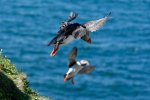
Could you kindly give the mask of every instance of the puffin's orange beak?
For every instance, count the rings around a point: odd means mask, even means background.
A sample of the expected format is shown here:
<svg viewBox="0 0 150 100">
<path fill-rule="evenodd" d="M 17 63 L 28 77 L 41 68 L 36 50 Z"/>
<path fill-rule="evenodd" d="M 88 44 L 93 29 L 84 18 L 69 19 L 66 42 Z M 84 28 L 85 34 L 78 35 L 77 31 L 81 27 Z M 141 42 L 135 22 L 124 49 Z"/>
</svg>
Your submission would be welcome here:
<svg viewBox="0 0 150 100">
<path fill-rule="evenodd" d="M 59 44 L 58 46 L 55 46 L 50 55 L 51 57 L 55 56 L 55 55 L 59 48 Z"/>
<path fill-rule="evenodd" d="M 55 55 L 58 49 L 59 48 L 55 48 L 54 46 L 54 48 L 50 55 L 51 57 Z"/>
<path fill-rule="evenodd" d="M 64 83 L 65 82 L 69 79 L 67 75 L 64 79 Z"/>
</svg>

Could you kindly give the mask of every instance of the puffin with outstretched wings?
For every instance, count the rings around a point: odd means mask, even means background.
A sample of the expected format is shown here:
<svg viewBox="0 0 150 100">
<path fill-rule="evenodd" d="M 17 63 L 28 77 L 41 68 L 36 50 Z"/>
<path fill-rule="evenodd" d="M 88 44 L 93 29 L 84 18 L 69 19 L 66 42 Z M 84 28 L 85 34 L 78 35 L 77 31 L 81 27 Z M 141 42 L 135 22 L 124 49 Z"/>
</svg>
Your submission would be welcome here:
<svg viewBox="0 0 150 100">
<path fill-rule="evenodd" d="M 92 72 L 95 68 L 95 67 L 90 65 L 90 63 L 86 60 L 84 60 L 76 61 L 77 52 L 77 48 L 75 46 L 71 51 L 68 58 L 68 68 L 69 68 L 65 75 L 64 76 L 64 82 L 68 81 L 66 80 L 71 80 L 72 84 L 74 84 L 74 80 L 73 79 L 78 73 L 83 74 L 88 74 Z"/>
<path fill-rule="evenodd" d="M 111 13 L 110 13 L 106 16 L 100 19 L 96 20 L 90 21 L 84 24 L 75 23 L 71 23 L 71 21 L 75 19 L 78 15 L 77 13 L 73 12 L 71 12 L 69 16 L 67 21 L 62 22 L 62 23 L 59 30 L 57 35 L 50 41 L 48 45 L 54 45 L 54 48 L 50 54 L 50 56 L 54 56 L 58 50 L 60 45 L 69 43 L 74 40 L 80 38 L 86 42 L 89 43 L 91 43 L 91 38 L 89 37 L 89 33 L 92 32 L 96 31 L 97 30 L 103 26 L 103 25 L 108 19 Z"/>
</svg>

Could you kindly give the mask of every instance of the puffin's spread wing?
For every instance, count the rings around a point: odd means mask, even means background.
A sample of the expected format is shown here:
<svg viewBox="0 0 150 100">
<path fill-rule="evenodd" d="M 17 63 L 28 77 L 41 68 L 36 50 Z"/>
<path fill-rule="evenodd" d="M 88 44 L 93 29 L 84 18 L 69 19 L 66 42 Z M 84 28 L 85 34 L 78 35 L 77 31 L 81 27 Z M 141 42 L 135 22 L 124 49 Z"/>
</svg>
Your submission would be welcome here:
<svg viewBox="0 0 150 100">
<path fill-rule="evenodd" d="M 93 66 L 86 66 L 81 70 L 78 72 L 81 74 L 88 74 L 92 72 L 94 69 L 95 71 L 95 67 Z"/>
<path fill-rule="evenodd" d="M 111 13 L 108 14 L 108 15 L 103 18 L 97 20 L 91 21 L 88 22 L 84 24 L 84 25 L 89 32 L 93 32 L 97 30 L 101 27 L 103 26 L 103 25 L 108 19 Z"/>
<path fill-rule="evenodd" d="M 75 46 L 71 51 L 69 55 L 68 61 L 69 59 L 68 67 L 72 67 L 75 63 L 76 65 L 76 60 L 75 59 L 77 55 L 77 48 Z"/>
</svg>

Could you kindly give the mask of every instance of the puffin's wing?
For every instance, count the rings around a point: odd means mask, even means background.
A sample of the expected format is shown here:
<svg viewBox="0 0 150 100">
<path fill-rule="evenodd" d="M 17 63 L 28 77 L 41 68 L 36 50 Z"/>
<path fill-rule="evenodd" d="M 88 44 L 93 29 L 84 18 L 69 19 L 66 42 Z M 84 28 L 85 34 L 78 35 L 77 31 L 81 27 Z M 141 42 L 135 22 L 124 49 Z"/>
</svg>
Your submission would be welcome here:
<svg viewBox="0 0 150 100">
<path fill-rule="evenodd" d="M 68 18 L 67 22 L 70 22 L 75 19 L 78 15 L 76 12 L 70 12 L 70 14 Z"/>
<path fill-rule="evenodd" d="M 93 32 L 97 30 L 103 26 L 103 25 L 108 19 L 111 13 L 111 11 L 108 15 L 103 18 L 97 20 L 91 21 L 88 22 L 84 24 L 84 25 L 89 32 Z"/>
<path fill-rule="evenodd" d="M 95 66 L 86 66 L 81 70 L 78 72 L 81 74 L 88 74 L 92 72 L 94 69 L 95 71 Z"/>
<path fill-rule="evenodd" d="M 69 62 L 68 63 L 68 67 L 72 67 L 75 63 L 76 65 L 76 60 L 75 59 L 77 55 L 77 48 L 75 46 L 71 51 L 68 58 Z"/>
</svg>

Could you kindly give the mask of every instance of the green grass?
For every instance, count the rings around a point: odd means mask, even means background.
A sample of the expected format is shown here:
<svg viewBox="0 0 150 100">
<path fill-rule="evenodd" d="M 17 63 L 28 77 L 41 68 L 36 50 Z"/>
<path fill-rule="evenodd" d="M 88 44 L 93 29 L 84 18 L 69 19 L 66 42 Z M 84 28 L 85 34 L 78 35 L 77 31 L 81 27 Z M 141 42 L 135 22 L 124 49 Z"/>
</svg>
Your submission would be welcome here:
<svg viewBox="0 0 150 100">
<path fill-rule="evenodd" d="M 2 55 L 2 49 L 0 52 L 0 100 L 49 100 L 48 98 L 44 97 L 38 96 L 38 94 L 29 87 L 29 82 L 27 81 L 27 77 L 24 73 L 20 72 L 17 70 L 15 65 L 11 63 L 11 61 L 7 58 Z"/>
</svg>

